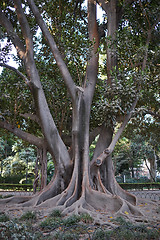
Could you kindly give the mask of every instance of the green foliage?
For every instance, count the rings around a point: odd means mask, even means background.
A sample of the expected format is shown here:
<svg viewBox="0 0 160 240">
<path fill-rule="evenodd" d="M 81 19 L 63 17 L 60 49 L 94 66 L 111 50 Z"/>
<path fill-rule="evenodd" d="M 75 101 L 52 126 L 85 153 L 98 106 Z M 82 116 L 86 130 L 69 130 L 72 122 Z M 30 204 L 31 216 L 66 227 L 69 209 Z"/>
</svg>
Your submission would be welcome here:
<svg viewBox="0 0 160 240">
<path fill-rule="evenodd" d="M 159 238 L 159 234 L 157 230 L 158 229 L 151 228 L 153 227 L 143 225 L 133 224 L 130 222 L 121 217 L 116 217 L 118 218 L 111 220 L 114 222 L 119 224 L 120 226 L 110 232 L 110 237 L 114 239 L 126 240 L 130 239 L 132 240 L 137 239 L 141 240 L 146 239 L 155 239 L 155 240 Z"/>
<path fill-rule="evenodd" d="M 26 190 L 24 191 L 31 190 L 33 189 L 33 185 L 31 184 L 14 184 L 6 183 L 2 183 L 1 185 L 0 183 L 0 188 L 3 189 L 16 191 L 17 190 L 21 190 L 23 191 Z"/>
<path fill-rule="evenodd" d="M 124 137 L 118 142 L 115 148 L 114 155 L 114 157 L 113 158 L 116 165 L 116 174 L 121 173 L 122 173 L 126 170 L 128 171 L 134 168 L 138 169 L 139 168 L 141 167 L 143 162 L 142 159 L 142 155 L 140 151 L 142 147 L 143 142 L 141 141 L 141 137 L 137 135 L 135 139 L 130 140 Z M 134 177 L 133 175 L 132 177 Z"/>
<path fill-rule="evenodd" d="M 25 213 L 20 217 L 20 220 L 36 220 L 37 218 L 36 213 L 32 211 L 29 211 Z"/>
<path fill-rule="evenodd" d="M 4 156 L 3 154 L 1 165 L 1 171 L 0 182 L 9 183 L 18 183 L 22 181 L 19 181 L 25 178 L 26 180 L 26 171 L 27 173 L 27 177 L 28 183 L 32 183 L 34 178 L 33 169 L 34 171 L 35 162 L 36 158 L 35 151 L 33 147 L 25 147 L 22 141 L 20 140 L 15 139 L 15 141 L 10 141 L 10 144 L 13 143 L 10 146 L 8 141 L 6 144 L 5 150 L 7 154 Z M 2 137 L 2 144 L 4 142 Z M 7 153 L 7 148 L 11 149 L 10 150 L 9 149 Z"/>
<path fill-rule="evenodd" d="M 9 221 L 9 217 L 5 214 L 6 213 L 0 212 L 0 222 L 5 222 Z"/>
<path fill-rule="evenodd" d="M 57 217 L 49 217 L 47 218 L 45 219 L 47 220 L 42 221 L 40 225 L 40 227 L 43 229 L 47 229 L 45 230 L 49 229 L 53 229 L 52 230 L 57 228 L 63 224 L 63 220 L 61 218 Z"/>
<path fill-rule="evenodd" d="M 132 189 L 140 190 L 149 189 L 147 190 L 153 189 L 151 190 L 156 189 L 160 189 L 160 183 L 119 183 L 122 188 L 126 190 L 134 190 Z"/>
<path fill-rule="evenodd" d="M 84 213 L 80 215 L 80 218 L 82 222 L 89 224 L 93 223 L 93 219 L 89 214 L 85 213 Z"/>
<path fill-rule="evenodd" d="M 22 217 L 18 219 L 10 220 L 4 213 L 0 213 L 0 218 L 3 214 L 2 220 L 0 223 L 0 239 L 5 240 L 20 239 L 18 240 L 27 239 L 32 239 L 36 240 L 47 239 L 47 240 L 52 239 L 64 239 L 68 240 L 71 239 L 90 238 L 94 240 L 121 239 L 126 240 L 131 239 L 131 240 L 136 238 L 141 240 L 146 239 L 151 239 L 155 240 L 159 238 L 159 234 L 158 230 L 154 227 L 149 225 L 135 224 L 131 223 L 128 219 L 121 217 L 114 218 L 110 221 L 114 223 L 116 227 L 110 231 L 105 225 L 101 226 L 97 227 L 97 226 L 88 225 L 88 222 L 83 225 L 77 221 L 77 215 L 70 216 L 75 220 L 69 221 L 69 225 L 64 224 L 65 222 L 65 218 L 55 217 L 49 217 L 44 221 L 40 225 L 40 229 L 37 225 L 29 224 L 29 221 L 35 220 L 35 212 L 30 212 L 21 216 L 25 216 L 23 219 L 23 223 L 21 223 Z M 82 213 L 81 217 L 84 215 Z M 70 217 L 67 219 L 71 219 Z"/>
<path fill-rule="evenodd" d="M 30 226 L 28 227 L 25 223 L 21 224 L 17 221 L 15 220 L 11 220 L 9 221 L 4 223 L 0 223 L 0 230 L 1 228 L 0 235 L 0 239 L 5 240 L 13 240 L 17 239 L 21 240 L 26 239 L 32 239 L 34 240 L 43 239 L 42 236 L 42 234 L 39 230 L 38 232 L 34 230 L 33 232 L 33 228 Z"/>
<path fill-rule="evenodd" d="M 79 235 L 75 233 L 74 234 L 71 232 L 67 232 L 66 230 L 66 232 L 62 234 L 63 233 L 58 232 L 60 233 L 57 233 L 54 235 L 55 239 L 67 240 L 71 240 L 78 239 Z"/>
<path fill-rule="evenodd" d="M 47 182 L 49 183 L 51 180 L 53 176 L 55 168 L 54 165 L 53 160 L 50 158 L 52 157 L 48 158 L 47 165 Z"/>
<path fill-rule="evenodd" d="M 54 209 L 50 215 L 50 217 L 62 217 L 62 214 L 60 210 L 59 209 L 55 209 L 55 211 Z"/>
<path fill-rule="evenodd" d="M 63 224 L 68 227 L 76 224 L 79 222 L 80 222 L 81 218 L 79 215 L 72 215 L 70 216 L 65 219 L 64 218 Z"/>
<path fill-rule="evenodd" d="M 137 181 L 140 182 L 144 182 L 145 178 L 141 176 L 141 172 L 140 170 L 142 165 L 146 160 L 150 162 L 157 162 L 158 164 L 159 156 L 159 143 L 156 142 L 158 141 L 154 141 L 153 136 L 148 139 L 147 137 L 140 134 L 135 134 L 133 131 L 131 136 L 126 136 L 129 138 L 123 137 L 121 138 L 117 144 L 114 151 L 113 158 L 115 165 L 116 171 L 116 175 L 120 174 L 124 174 L 127 175 L 128 180 L 126 181 L 130 182 L 134 181 L 133 182 Z M 136 174 L 134 173 L 135 169 L 138 170 Z M 155 181 L 152 177 L 151 181 Z M 134 179 L 136 178 L 140 180 L 138 180 Z M 133 181 L 131 178 L 132 175 Z M 147 179 L 146 179 L 147 182 L 149 180 Z"/>
<path fill-rule="evenodd" d="M 108 240 L 109 239 L 109 235 L 108 231 L 105 231 L 101 229 L 97 229 L 94 234 L 92 239 L 95 240 Z"/>
</svg>

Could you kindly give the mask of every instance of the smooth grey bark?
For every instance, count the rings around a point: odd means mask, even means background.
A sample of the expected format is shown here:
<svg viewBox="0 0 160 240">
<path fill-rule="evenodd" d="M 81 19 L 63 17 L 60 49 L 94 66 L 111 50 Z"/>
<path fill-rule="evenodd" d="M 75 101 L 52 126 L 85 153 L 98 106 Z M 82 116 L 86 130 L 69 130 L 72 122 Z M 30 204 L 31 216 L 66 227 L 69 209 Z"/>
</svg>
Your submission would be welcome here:
<svg viewBox="0 0 160 240">
<path fill-rule="evenodd" d="M 74 83 L 65 63 L 62 58 L 60 53 L 57 47 L 52 35 L 50 33 L 45 23 L 42 18 L 40 13 L 33 0 L 27 0 L 28 3 L 33 12 L 36 19 L 47 41 L 54 56 L 57 64 L 61 72 L 67 87 L 70 94 L 73 100 L 75 99 L 76 89 L 75 83 Z"/>
<path fill-rule="evenodd" d="M 41 124 L 42 127 L 42 131 L 46 139 L 48 147 L 50 152 L 59 163 L 60 164 L 66 167 L 70 165 L 70 160 L 68 152 L 59 135 L 58 131 L 54 122 L 47 103 L 41 84 L 38 72 L 35 63 L 33 55 L 33 45 L 31 33 L 30 28 L 25 15 L 21 6 L 21 1 L 17 0 L 15 0 L 15 7 L 17 14 L 21 27 L 23 35 L 25 39 L 26 45 L 26 50 L 24 62 L 26 69 L 27 74 L 32 84 L 32 89 L 31 89 L 35 104 L 36 108 L 37 114 L 39 117 Z M 56 161 L 55 163 L 55 167 L 57 165 Z"/>
</svg>

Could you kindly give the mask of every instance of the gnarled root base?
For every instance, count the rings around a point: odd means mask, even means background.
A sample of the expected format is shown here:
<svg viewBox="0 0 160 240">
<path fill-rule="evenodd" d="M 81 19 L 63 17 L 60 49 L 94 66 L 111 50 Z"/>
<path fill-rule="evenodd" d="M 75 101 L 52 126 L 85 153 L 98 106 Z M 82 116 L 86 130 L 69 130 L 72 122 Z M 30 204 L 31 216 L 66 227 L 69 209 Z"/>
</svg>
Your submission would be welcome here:
<svg viewBox="0 0 160 240">
<path fill-rule="evenodd" d="M 34 210 L 41 209 L 45 210 L 46 212 L 45 214 L 50 212 L 54 209 L 60 209 L 63 214 L 67 215 L 76 214 L 87 213 L 94 219 L 94 223 L 103 224 L 107 224 L 112 225 L 112 223 L 106 221 L 106 217 L 117 216 L 122 215 L 129 218 L 135 216 L 144 216 L 138 208 L 119 196 L 114 195 L 94 190 L 87 184 L 82 187 L 82 192 L 81 196 L 78 196 L 78 186 L 77 188 L 78 182 L 76 178 L 77 177 L 73 178 L 68 187 L 68 188 L 61 193 L 55 196 L 43 201 L 43 199 L 46 199 L 48 191 L 46 191 L 31 197 L 17 197 L 17 196 L 6 199 L 1 200 L 0 203 L 8 205 L 12 204 L 16 204 L 16 208 L 22 209 L 24 207 L 34 208 Z"/>
<path fill-rule="evenodd" d="M 54 210 L 52 209 L 57 209 L 61 210 L 63 214 L 67 215 L 76 214 L 87 213 L 94 219 L 94 223 L 102 224 L 106 224 L 106 217 L 109 216 L 124 216 L 128 218 L 138 217 L 143 216 L 143 214 L 138 208 L 127 201 L 118 196 L 100 192 L 92 189 L 88 186 L 87 185 L 83 193 L 80 198 L 77 198 L 77 194 L 75 190 L 75 185 L 71 185 L 67 189 L 60 194 L 43 202 L 35 207 L 35 209 L 37 208 L 48 209 L 48 213 L 52 211 Z M 112 223 L 107 223 L 108 224 L 112 226 Z M 25 205 L 27 204 L 22 204 Z"/>
</svg>

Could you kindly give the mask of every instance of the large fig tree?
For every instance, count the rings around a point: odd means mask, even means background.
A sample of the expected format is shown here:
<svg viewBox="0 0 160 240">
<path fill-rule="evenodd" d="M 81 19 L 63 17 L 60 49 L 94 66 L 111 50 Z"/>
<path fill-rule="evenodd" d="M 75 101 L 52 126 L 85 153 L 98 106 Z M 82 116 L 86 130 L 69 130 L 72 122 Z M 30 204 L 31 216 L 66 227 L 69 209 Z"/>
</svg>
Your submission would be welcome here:
<svg viewBox="0 0 160 240">
<path fill-rule="evenodd" d="M 147 65 L 147 58 L 152 59 L 153 53 L 150 49 L 150 43 L 153 35 L 158 29 L 157 4 L 153 5 L 154 11 L 151 11 L 152 1 L 142 1 L 126 0 L 122 1 L 114 0 L 107 1 L 103 0 L 87 0 L 87 21 L 81 13 L 81 25 L 87 24 L 88 30 L 85 36 L 88 40 L 88 53 L 87 58 L 80 56 L 78 64 L 77 58 L 68 58 L 79 49 L 74 49 L 80 30 L 72 31 L 67 28 L 65 33 L 65 23 L 60 22 L 60 17 L 54 16 L 54 11 L 60 11 L 63 17 L 69 18 L 74 23 L 78 8 L 82 7 L 82 1 L 75 1 L 75 8 L 74 1 L 67 1 L 68 5 L 73 7 L 73 14 L 66 13 L 63 6 L 66 2 L 49 1 L 19 0 L 1 2 L 0 21 L 2 32 L 15 46 L 19 60 L 23 63 L 25 71 L 21 71 L 9 66 L 3 61 L 1 65 L 14 71 L 25 83 L 32 96 L 35 115 L 31 114 L 29 106 L 27 113 L 20 116 L 34 120 L 39 124 L 43 138 L 32 135 L 24 130 L 11 125 L 3 118 L 0 123 L 0 127 L 7 129 L 25 140 L 29 141 L 33 144 L 50 152 L 54 161 L 55 169 L 53 179 L 42 191 L 32 197 L 12 198 L 0 202 L 17 203 L 23 203 L 23 206 L 37 206 L 61 209 L 65 213 L 76 213 L 87 212 L 95 218 L 103 219 L 104 213 L 121 214 L 140 214 L 135 205 L 137 201 L 136 197 L 125 191 L 119 186 L 115 179 L 112 158 L 112 153 L 116 144 L 130 119 L 138 103 L 139 98 L 142 102 L 142 97 L 146 89 L 143 88 L 143 81 L 152 83 L 148 75 L 154 72 L 157 59 L 152 60 L 152 66 Z M 62 76 L 67 92 L 61 99 L 62 105 L 66 98 L 70 98 L 67 111 L 72 119 L 66 123 L 64 128 L 59 129 L 59 124 L 55 117 L 62 117 L 53 111 L 54 105 L 46 90 L 51 91 L 44 86 L 48 84 L 48 76 L 45 78 L 36 60 L 35 43 L 35 32 L 38 25 L 41 30 L 43 38 L 47 45 L 45 50 L 49 52 L 40 58 L 44 62 L 43 71 L 47 65 L 47 60 L 53 59 Z M 101 6 L 105 13 L 105 24 L 98 24 L 97 17 L 97 5 Z M 96 146 L 91 160 L 90 158 L 90 145 L 96 139 Z M 76 71 L 71 70 L 71 61 L 75 61 Z M 69 141 L 67 141 L 63 133 L 67 134 Z M 52 90 L 57 92 L 56 86 L 53 86 Z M 39 48 L 43 47 L 41 41 Z M 54 71 L 52 77 L 56 77 Z M 80 72 L 80 69 L 86 72 Z M 67 132 L 67 123 L 69 127 Z"/>
</svg>

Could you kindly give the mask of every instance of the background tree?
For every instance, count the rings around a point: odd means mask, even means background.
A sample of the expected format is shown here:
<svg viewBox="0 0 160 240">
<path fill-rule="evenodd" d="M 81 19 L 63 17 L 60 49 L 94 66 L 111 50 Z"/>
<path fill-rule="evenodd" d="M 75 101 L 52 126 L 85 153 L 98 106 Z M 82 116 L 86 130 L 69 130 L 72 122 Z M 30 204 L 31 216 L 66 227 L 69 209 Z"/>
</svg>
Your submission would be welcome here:
<svg viewBox="0 0 160 240">
<path fill-rule="evenodd" d="M 22 72 L 10 67 L 3 63 L 0 65 L 10 68 L 23 78 L 32 96 L 34 107 L 34 117 L 37 121 L 41 130 L 42 138 L 30 134 L 9 124 L 5 119 L 0 123 L 0 127 L 5 128 L 20 136 L 31 142 L 38 147 L 48 149 L 54 161 L 55 171 L 53 178 L 47 187 L 34 197 L 22 198 L 11 198 L 8 202 L 16 201 L 16 203 L 26 201 L 23 206 L 32 206 L 39 205 L 59 208 L 65 213 L 73 212 L 78 213 L 86 211 L 100 220 L 103 216 L 94 212 L 96 210 L 109 211 L 123 214 L 128 211 L 132 214 L 140 214 L 136 207 L 136 197 L 121 189 L 115 179 L 111 153 L 130 119 L 135 107 L 142 104 L 146 89 L 142 83 L 146 82 L 152 84 L 157 75 L 153 73 L 152 79 L 150 78 L 151 68 L 146 60 L 152 58 L 152 46 L 155 52 L 155 45 L 150 44 L 152 34 L 158 31 L 158 3 L 134 1 L 122 1 L 112 0 L 107 2 L 102 0 L 97 2 L 105 11 L 107 18 L 107 36 L 101 44 L 96 14 L 96 1 L 88 0 L 87 17 L 89 30 L 82 35 L 82 28 L 87 22 L 81 19 L 80 25 L 78 17 L 70 26 L 77 25 L 72 32 L 69 28 L 65 29 L 65 24 L 75 15 L 74 2 L 70 1 L 54 2 L 55 9 L 50 7 L 50 3 L 28 0 L 22 4 L 21 0 L 14 0 L 11 4 L 1 3 L 0 22 L 3 31 L 16 47 L 19 59 L 23 62 L 25 68 Z M 58 115 L 51 111 L 52 106 L 49 101 L 54 94 L 47 94 L 43 84 L 48 85 L 47 78 L 41 76 L 41 70 L 35 58 L 35 38 L 37 26 L 41 28 L 43 36 L 50 49 L 47 53 L 50 62 L 50 52 L 54 55 L 53 63 L 55 63 L 53 70 L 59 70 L 63 78 L 64 84 L 67 90 L 62 96 L 62 103 L 67 102 L 63 99 L 70 98 L 65 112 L 72 118 L 67 128 L 68 119 L 62 127 L 54 119 Z M 100 45 L 106 50 L 106 64 L 102 70 L 103 81 L 98 74 L 98 68 Z M 89 155 L 89 146 L 99 133 L 99 136 L 91 162 Z M 71 132 L 70 149 L 61 136 L 67 133 L 68 128 Z M 81 47 L 82 36 L 87 39 Z M 31 116 L 32 111 L 26 113 L 23 117 Z M 157 66 L 157 58 L 153 64 L 154 70 Z M 118 130 L 114 132 L 116 124 L 120 124 Z M 73 62 L 75 66 L 76 71 L 72 71 Z M 69 8 L 66 12 L 63 3 Z M 132 18 L 137 14 L 136 21 Z M 157 115 L 156 107 L 153 113 Z M 57 10 L 58 14 L 53 18 Z M 107 81 L 103 79 L 105 74 Z M 56 84 L 53 80 L 52 85 Z M 41 59 L 43 64 L 43 55 Z"/>
<path fill-rule="evenodd" d="M 8 158 L 7 157 L 12 155 L 12 148 L 13 140 L 11 135 L 8 136 L 4 131 L 0 131 L 3 133 L 3 137 L 0 137 L 0 150 L 1 148 L 0 153 L 0 176 L 2 176 L 4 161 L 4 159 Z"/>
</svg>

